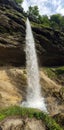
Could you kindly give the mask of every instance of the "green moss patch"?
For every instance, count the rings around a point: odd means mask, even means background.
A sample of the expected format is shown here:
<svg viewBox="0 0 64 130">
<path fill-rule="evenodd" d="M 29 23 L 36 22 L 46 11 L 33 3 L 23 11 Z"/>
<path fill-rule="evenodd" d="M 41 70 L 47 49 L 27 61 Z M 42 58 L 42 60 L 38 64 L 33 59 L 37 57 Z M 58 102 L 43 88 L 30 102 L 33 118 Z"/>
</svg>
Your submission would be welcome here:
<svg viewBox="0 0 64 130">
<path fill-rule="evenodd" d="M 63 127 L 63 130 L 64 130 L 64 113 L 60 113 L 56 115 L 55 114 L 54 118 L 57 123 L 60 124 L 61 127 Z"/>
<path fill-rule="evenodd" d="M 57 82 L 63 85 L 64 83 L 64 66 L 60 66 L 62 67 L 44 67 L 43 69 L 44 73 L 48 75 L 48 77 L 52 79 L 53 80 L 59 81 Z"/>
</svg>

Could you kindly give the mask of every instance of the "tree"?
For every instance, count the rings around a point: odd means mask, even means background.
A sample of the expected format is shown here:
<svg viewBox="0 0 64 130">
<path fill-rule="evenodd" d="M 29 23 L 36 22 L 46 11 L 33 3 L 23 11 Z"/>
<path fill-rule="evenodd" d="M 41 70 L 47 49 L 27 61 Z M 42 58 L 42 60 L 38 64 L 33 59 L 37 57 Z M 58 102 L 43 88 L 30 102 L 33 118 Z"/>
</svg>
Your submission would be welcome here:
<svg viewBox="0 0 64 130">
<path fill-rule="evenodd" d="M 46 15 L 42 15 L 44 16 L 39 15 L 38 20 L 39 18 L 40 23 L 44 25 L 45 26 L 50 26 L 50 22 L 48 16 Z"/>
<path fill-rule="evenodd" d="M 59 30 L 60 28 L 60 26 L 58 25 L 59 24 L 54 21 L 51 21 L 50 23 L 50 27 L 52 27 L 55 31 L 56 29 Z"/>
<path fill-rule="evenodd" d="M 57 23 L 57 24 L 61 24 L 60 23 L 62 17 L 61 14 L 55 14 L 50 17 L 50 21 L 53 21 Z"/>
<path fill-rule="evenodd" d="M 50 23 L 51 27 L 56 29 L 63 30 L 64 28 L 64 16 L 63 16 L 60 14 L 55 14 L 51 16 L 50 19 Z"/>
<path fill-rule="evenodd" d="M 64 33 L 64 16 L 62 16 L 60 23 L 61 29 Z"/>
<path fill-rule="evenodd" d="M 38 6 L 31 7 L 30 5 L 28 12 L 26 12 L 30 15 L 32 15 L 36 17 L 36 19 L 39 15 L 39 13 Z"/>
</svg>

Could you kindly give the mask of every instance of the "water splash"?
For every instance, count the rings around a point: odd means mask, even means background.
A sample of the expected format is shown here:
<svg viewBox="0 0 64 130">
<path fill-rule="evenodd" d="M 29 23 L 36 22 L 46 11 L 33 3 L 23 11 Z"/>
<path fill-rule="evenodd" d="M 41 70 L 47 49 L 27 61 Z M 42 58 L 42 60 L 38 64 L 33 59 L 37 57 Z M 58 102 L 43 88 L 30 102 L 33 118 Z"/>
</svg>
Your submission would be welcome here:
<svg viewBox="0 0 64 130">
<path fill-rule="evenodd" d="M 27 90 L 27 94 L 26 101 L 22 103 L 22 106 L 27 107 L 37 108 L 43 110 L 43 111 L 47 111 L 46 106 L 44 102 L 44 99 L 41 95 L 41 87 L 39 82 L 40 82 L 39 74 L 38 65 L 36 52 L 34 39 L 33 36 L 30 23 L 28 19 L 27 18 L 26 25 L 26 61 L 27 75 L 28 86 Z"/>
</svg>

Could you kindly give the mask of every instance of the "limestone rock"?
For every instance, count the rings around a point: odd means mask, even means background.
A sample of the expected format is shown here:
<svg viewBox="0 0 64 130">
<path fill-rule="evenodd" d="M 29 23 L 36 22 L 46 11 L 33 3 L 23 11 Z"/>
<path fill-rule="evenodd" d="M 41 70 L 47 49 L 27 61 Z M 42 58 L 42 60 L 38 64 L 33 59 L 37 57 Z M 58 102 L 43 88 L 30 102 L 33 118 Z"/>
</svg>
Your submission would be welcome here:
<svg viewBox="0 0 64 130">
<path fill-rule="evenodd" d="M 30 119 L 28 118 L 24 118 L 24 119 L 20 117 L 12 117 L 7 119 L 6 119 L 0 123 L 0 129 L 3 130 L 46 130 L 44 123 L 40 120 L 38 120 L 34 118 Z"/>
</svg>

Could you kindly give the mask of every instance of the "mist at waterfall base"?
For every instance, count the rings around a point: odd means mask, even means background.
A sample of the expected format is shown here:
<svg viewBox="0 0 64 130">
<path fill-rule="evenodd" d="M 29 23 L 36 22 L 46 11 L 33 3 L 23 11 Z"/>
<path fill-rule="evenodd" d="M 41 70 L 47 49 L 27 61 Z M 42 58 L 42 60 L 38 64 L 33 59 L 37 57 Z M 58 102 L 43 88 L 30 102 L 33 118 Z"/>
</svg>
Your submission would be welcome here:
<svg viewBox="0 0 64 130">
<path fill-rule="evenodd" d="M 28 18 L 27 17 L 26 26 L 26 51 L 25 49 L 26 53 L 26 62 L 27 76 L 27 80 L 28 84 L 27 91 L 26 101 L 22 102 L 21 106 L 26 107 L 33 108 L 37 108 L 43 111 L 47 112 L 46 106 L 44 102 L 44 99 L 41 95 L 41 87 L 39 82 L 40 82 L 39 74 L 38 65 L 36 52 L 34 39 L 33 36 L 30 23 Z"/>
</svg>

